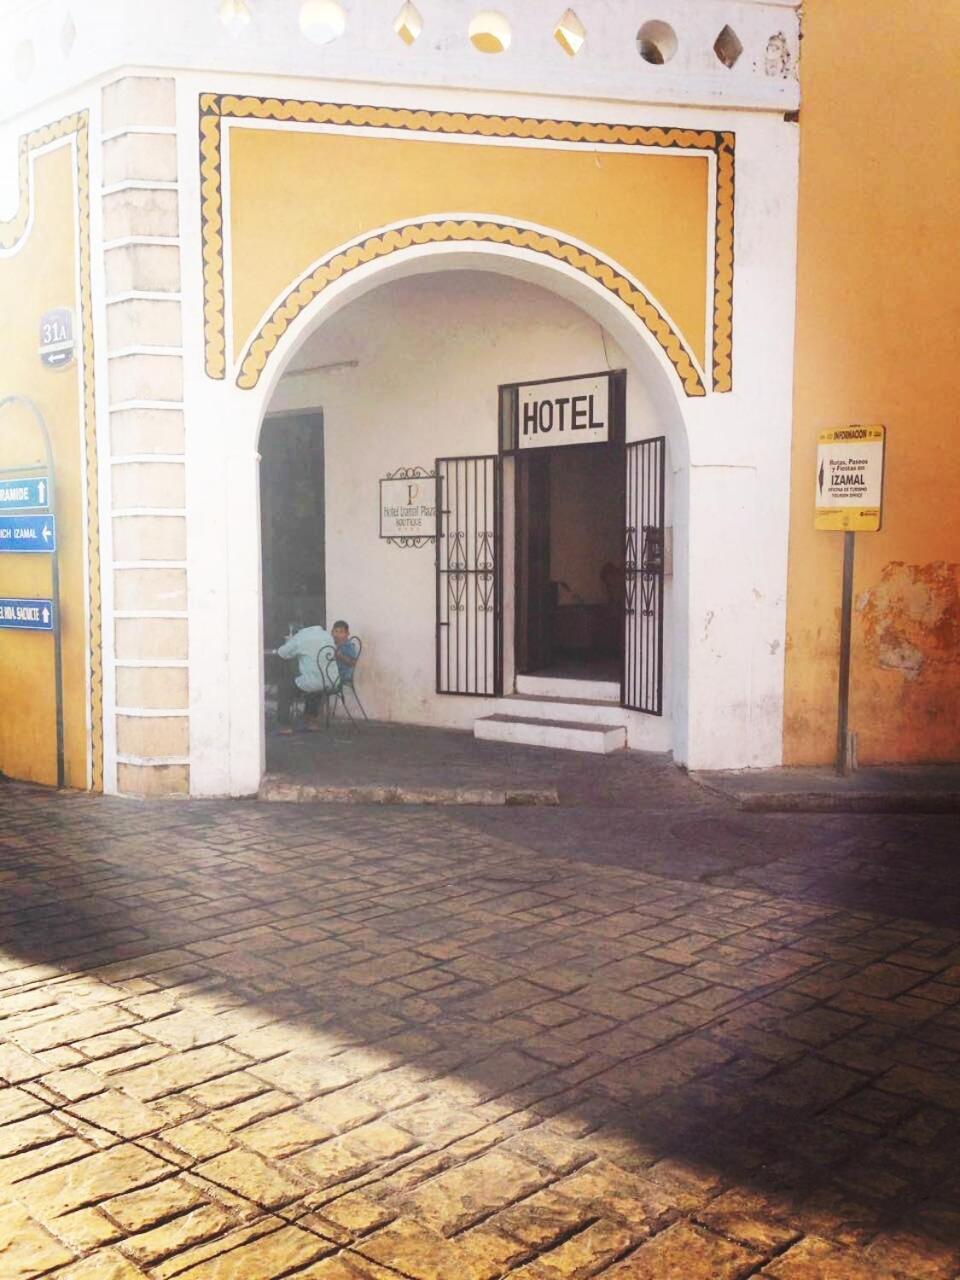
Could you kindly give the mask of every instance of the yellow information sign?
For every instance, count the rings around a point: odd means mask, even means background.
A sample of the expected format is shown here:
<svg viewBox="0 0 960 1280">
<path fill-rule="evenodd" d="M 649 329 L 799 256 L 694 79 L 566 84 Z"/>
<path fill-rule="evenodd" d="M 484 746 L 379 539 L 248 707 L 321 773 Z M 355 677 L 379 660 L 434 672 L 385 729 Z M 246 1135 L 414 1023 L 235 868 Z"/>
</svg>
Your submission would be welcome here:
<svg viewBox="0 0 960 1280">
<path fill-rule="evenodd" d="M 821 432 L 818 436 L 815 526 L 818 530 L 851 531 L 879 531 L 881 524 L 884 462 L 885 428 L 879 425 L 853 425 Z"/>
</svg>

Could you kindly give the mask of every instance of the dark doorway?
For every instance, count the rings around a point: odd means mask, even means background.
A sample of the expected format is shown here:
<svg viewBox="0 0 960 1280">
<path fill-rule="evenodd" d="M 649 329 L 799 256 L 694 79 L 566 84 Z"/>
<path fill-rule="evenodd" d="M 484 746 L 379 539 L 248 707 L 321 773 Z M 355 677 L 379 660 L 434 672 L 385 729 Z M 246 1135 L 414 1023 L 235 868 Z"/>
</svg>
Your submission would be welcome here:
<svg viewBox="0 0 960 1280">
<path fill-rule="evenodd" d="M 271 415 L 264 420 L 260 440 L 261 527 L 264 647 L 268 649 L 277 647 L 293 629 L 326 622 L 323 415 L 319 409 L 294 413 Z"/>
<path fill-rule="evenodd" d="M 622 671 L 624 575 L 624 453 L 621 445 L 608 444 L 532 451 L 516 456 L 516 667 L 518 674 L 620 683 Z"/>
</svg>

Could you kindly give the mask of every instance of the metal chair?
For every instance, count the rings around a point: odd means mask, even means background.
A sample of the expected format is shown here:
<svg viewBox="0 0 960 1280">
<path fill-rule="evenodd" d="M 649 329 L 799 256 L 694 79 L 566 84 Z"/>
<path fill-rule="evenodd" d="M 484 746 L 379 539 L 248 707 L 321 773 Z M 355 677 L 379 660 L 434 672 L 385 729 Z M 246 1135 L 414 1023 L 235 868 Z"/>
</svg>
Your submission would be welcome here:
<svg viewBox="0 0 960 1280">
<path fill-rule="evenodd" d="M 332 696 L 333 710 L 333 718 L 335 718 L 338 703 L 342 706 L 350 722 L 356 724 L 357 720 L 351 712 L 347 702 L 347 692 L 351 693 L 365 721 L 369 719 L 356 688 L 355 682 L 356 674 L 363 648 L 363 643 L 360 637 L 353 635 L 348 640 L 356 645 L 357 650 L 355 659 L 352 665 L 338 663 L 338 677 L 337 688 Z"/>
</svg>

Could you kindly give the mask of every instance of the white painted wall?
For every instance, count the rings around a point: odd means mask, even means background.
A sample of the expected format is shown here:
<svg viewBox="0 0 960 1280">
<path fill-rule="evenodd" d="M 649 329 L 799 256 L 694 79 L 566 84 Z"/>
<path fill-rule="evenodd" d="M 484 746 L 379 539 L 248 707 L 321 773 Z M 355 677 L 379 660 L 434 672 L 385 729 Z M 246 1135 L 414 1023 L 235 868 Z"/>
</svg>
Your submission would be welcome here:
<svg viewBox="0 0 960 1280">
<path fill-rule="evenodd" d="M 501 383 L 628 367 L 628 439 L 663 433 L 642 378 L 613 339 L 586 313 L 547 290 L 502 275 L 472 271 L 446 271 L 416 276 L 385 285 L 348 306 L 307 340 L 276 389 L 267 412 L 323 407 L 326 453 L 327 600 L 330 618 L 344 615 L 365 643 L 361 684 L 369 713 L 379 719 L 470 729 L 475 718 L 493 711 L 493 700 L 439 695 L 435 692 L 435 548 L 398 548 L 379 538 L 379 478 L 400 468 L 418 465 L 432 471 L 435 458 L 497 452 L 497 387 Z M 624 712 L 633 745 L 663 750 L 670 745 L 670 721 Z M 341 367 L 312 373 L 296 371 L 331 364 Z M 503 586 L 509 599 L 513 583 L 508 576 Z M 665 649 L 670 650 L 669 616 Z"/>
</svg>

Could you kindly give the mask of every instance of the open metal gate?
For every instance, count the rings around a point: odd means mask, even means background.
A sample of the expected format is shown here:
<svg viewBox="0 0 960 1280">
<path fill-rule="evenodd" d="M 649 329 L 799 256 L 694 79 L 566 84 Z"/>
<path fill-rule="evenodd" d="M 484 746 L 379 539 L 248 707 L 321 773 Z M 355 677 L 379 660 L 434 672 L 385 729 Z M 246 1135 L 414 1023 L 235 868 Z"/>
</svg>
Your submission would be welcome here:
<svg viewBox="0 0 960 1280">
<path fill-rule="evenodd" d="M 621 703 L 624 707 L 655 715 L 662 715 L 663 687 L 663 641 L 665 538 L 664 505 L 665 481 L 665 437 L 659 437 L 626 445 L 626 517 L 624 657 Z"/>
<path fill-rule="evenodd" d="M 436 688 L 439 693 L 478 696 L 502 695 L 502 470 L 499 455 L 468 456 L 436 460 Z"/>
</svg>

